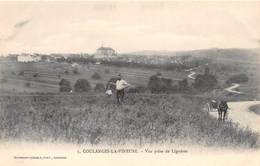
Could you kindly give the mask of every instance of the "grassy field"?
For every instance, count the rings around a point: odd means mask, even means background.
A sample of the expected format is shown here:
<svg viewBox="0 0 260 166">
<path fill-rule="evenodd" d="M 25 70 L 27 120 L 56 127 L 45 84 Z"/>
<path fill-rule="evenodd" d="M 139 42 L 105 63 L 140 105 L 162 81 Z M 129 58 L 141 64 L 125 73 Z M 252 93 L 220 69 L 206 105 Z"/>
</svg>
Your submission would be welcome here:
<svg viewBox="0 0 260 166">
<path fill-rule="evenodd" d="M 95 95 L 79 94 L 62 95 L 58 94 L 52 94 L 48 95 L 7 96 L 0 96 L 1 111 L 0 112 L 0 140 L 11 140 L 45 142 L 66 142 L 84 144 L 84 143 L 116 145 L 133 144 L 137 145 L 166 143 L 173 144 L 196 144 L 204 146 L 247 148 L 258 148 L 258 135 L 252 132 L 248 129 L 241 129 L 238 124 L 230 122 L 220 123 L 206 112 L 202 108 L 206 99 L 195 97 L 186 97 L 179 95 L 160 95 L 142 94 L 140 95 L 128 94 L 124 105 L 118 106 L 114 98 L 108 98 L 100 94 Z"/>
<path fill-rule="evenodd" d="M 146 86 L 149 80 L 149 77 L 159 72 L 164 76 L 173 80 L 173 84 L 177 84 L 179 80 L 186 78 L 191 73 L 188 71 L 165 70 L 141 68 L 120 67 L 100 65 L 91 64 L 85 65 L 78 65 L 74 66 L 67 63 L 52 63 L 48 62 L 28 63 L 6 62 L 0 62 L 0 92 L 41 92 L 59 92 L 59 81 L 64 78 L 70 81 L 72 86 L 78 78 L 84 78 L 91 82 L 92 90 L 97 83 L 106 84 L 109 79 L 116 76 L 121 73 L 126 81 L 136 86 Z M 258 66 L 254 64 L 242 64 L 226 61 L 217 62 L 213 61 L 208 64 L 210 72 L 216 75 L 219 87 L 223 90 L 229 86 L 231 86 L 224 83 L 228 78 L 236 74 L 245 73 L 249 78 L 249 82 L 241 84 L 238 90 L 245 93 L 247 96 L 251 95 L 253 99 L 259 97 L 258 88 L 259 90 L 259 79 L 257 74 Z M 193 70 L 197 74 L 203 74 L 206 65 L 203 65 Z M 101 79 L 96 80 L 90 77 L 96 72 L 101 76 Z M 191 79 L 188 79 L 190 85 L 195 81 Z M 74 69 L 78 71 L 78 74 L 73 73 Z M 38 75 L 34 77 L 36 73 Z"/>
<path fill-rule="evenodd" d="M 121 73 L 125 80 L 132 84 L 136 86 L 146 86 L 149 80 L 149 76 L 156 74 L 160 70 L 156 69 L 147 69 L 133 68 L 121 67 L 98 65 L 93 64 L 83 65 L 79 65 L 75 67 L 69 64 L 65 63 L 49 63 L 45 62 L 39 63 L 27 63 L 7 62 L 9 63 L 2 62 L 0 65 L 0 75 L 1 79 L 5 79 L 7 82 L 1 82 L 0 88 L 3 90 L 8 90 L 18 92 L 58 92 L 59 88 L 58 84 L 61 78 L 64 78 L 70 81 L 73 86 L 78 78 L 84 78 L 90 81 L 92 88 L 98 83 L 106 84 L 109 79 L 116 76 Z M 188 72 L 184 71 L 183 72 L 169 71 L 160 71 L 164 75 L 162 76 L 170 78 L 175 82 L 185 78 Z M 101 80 L 96 80 L 90 77 L 96 72 L 101 76 Z M 30 82 L 32 86 L 28 87 L 25 87 L 26 82 Z M 78 71 L 78 74 L 73 73 L 74 69 Z M 34 77 L 37 72 L 38 76 Z M 20 74 L 23 72 L 23 75 Z"/>
</svg>

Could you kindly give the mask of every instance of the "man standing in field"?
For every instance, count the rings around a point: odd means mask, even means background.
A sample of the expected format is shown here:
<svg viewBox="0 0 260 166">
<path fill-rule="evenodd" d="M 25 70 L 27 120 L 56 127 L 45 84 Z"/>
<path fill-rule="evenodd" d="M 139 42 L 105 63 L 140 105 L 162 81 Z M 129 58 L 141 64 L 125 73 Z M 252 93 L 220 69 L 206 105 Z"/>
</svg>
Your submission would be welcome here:
<svg viewBox="0 0 260 166">
<path fill-rule="evenodd" d="M 116 82 L 116 95 L 118 104 L 121 104 L 123 102 L 124 96 L 125 94 L 124 89 L 130 86 L 130 84 L 129 84 L 124 80 L 123 80 L 121 75 L 119 73 L 118 78 L 118 80 Z"/>
</svg>

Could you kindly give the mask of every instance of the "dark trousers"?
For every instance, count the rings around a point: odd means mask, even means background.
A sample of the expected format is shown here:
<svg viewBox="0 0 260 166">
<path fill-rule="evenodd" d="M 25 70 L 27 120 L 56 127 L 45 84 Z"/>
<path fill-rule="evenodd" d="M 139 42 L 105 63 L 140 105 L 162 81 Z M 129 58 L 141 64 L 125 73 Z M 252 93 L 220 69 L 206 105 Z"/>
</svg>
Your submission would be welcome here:
<svg viewBox="0 0 260 166">
<path fill-rule="evenodd" d="M 118 104 L 121 104 L 119 103 L 123 102 L 125 91 L 124 93 L 124 89 L 120 90 L 117 90 L 116 95 Z"/>
</svg>

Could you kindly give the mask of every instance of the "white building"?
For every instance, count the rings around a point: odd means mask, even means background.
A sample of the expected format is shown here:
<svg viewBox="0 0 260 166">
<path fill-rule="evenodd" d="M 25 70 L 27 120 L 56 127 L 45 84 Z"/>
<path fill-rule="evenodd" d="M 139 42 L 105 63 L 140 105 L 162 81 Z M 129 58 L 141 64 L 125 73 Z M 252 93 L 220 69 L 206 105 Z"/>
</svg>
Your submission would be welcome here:
<svg viewBox="0 0 260 166">
<path fill-rule="evenodd" d="M 98 58 L 102 58 L 116 56 L 116 52 L 113 48 L 109 47 L 104 47 L 102 46 L 96 50 L 95 57 Z"/>
<path fill-rule="evenodd" d="M 32 55 L 26 54 L 22 54 L 17 56 L 17 61 L 20 62 L 39 62 L 41 60 L 41 56 Z"/>
</svg>

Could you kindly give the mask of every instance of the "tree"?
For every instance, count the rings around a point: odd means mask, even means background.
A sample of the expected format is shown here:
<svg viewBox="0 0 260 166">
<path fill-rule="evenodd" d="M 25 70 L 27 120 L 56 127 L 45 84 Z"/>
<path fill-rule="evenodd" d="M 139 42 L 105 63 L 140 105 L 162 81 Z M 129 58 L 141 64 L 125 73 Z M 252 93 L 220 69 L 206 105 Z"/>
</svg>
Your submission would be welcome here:
<svg viewBox="0 0 260 166">
<path fill-rule="evenodd" d="M 79 74 L 79 72 L 77 68 L 76 67 L 73 71 L 74 74 Z"/>
<path fill-rule="evenodd" d="M 74 85 L 75 92 L 87 92 L 91 90 L 91 86 L 89 82 L 87 81 L 89 80 L 83 79 L 78 79 Z"/>
<path fill-rule="evenodd" d="M 153 93 L 163 93 L 171 91 L 172 87 L 172 80 L 167 78 L 163 78 L 161 77 L 156 74 L 156 75 L 151 76 L 148 83 L 148 87 L 152 94 Z"/>
<path fill-rule="evenodd" d="M 198 74 L 195 79 L 194 86 L 196 88 L 200 90 L 210 90 L 214 88 L 217 84 L 218 83 L 216 77 L 213 75 L 209 74 L 203 75 L 205 74 L 201 75 L 203 74 Z"/>
<path fill-rule="evenodd" d="M 236 83 L 243 83 L 248 82 L 249 78 L 248 77 L 246 74 L 236 74 L 238 75 L 234 75 L 229 78 L 226 82 L 227 84 Z"/>
<path fill-rule="evenodd" d="M 109 69 L 105 69 L 105 71 L 103 71 L 107 74 L 111 72 L 110 71 Z"/>
<path fill-rule="evenodd" d="M 105 91 L 105 87 L 104 84 L 100 83 L 97 83 L 94 89 L 95 91 L 100 92 L 104 92 Z"/>
<path fill-rule="evenodd" d="M 218 82 L 216 77 L 210 73 L 210 71 L 209 67 L 206 67 L 204 71 L 204 74 L 198 74 L 195 79 L 195 81 L 193 85 L 194 85 L 194 87 L 200 90 L 205 91 L 211 90 L 216 86 Z"/>
<path fill-rule="evenodd" d="M 186 78 L 184 79 L 183 80 L 178 82 L 178 89 L 181 90 L 187 90 L 188 88 L 188 80 Z"/>
<path fill-rule="evenodd" d="M 31 85 L 31 83 L 30 82 L 26 82 L 25 85 L 26 87 L 30 87 Z"/>
<path fill-rule="evenodd" d="M 96 79 L 97 80 L 101 79 L 101 77 L 96 71 L 91 77 L 92 79 Z"/>
<path fill-rule="evenodd" d="M 59 81 L 60 88 L 60 92 L 70 92 L 72 89 L 71 85 L 69 81 L 65 79 L 61 79 L 60 83 Z"/>
</svg>

